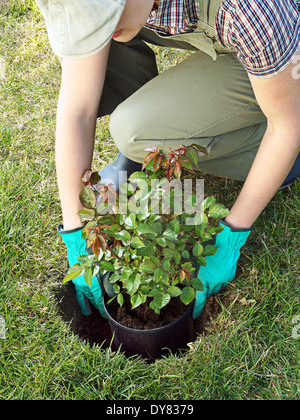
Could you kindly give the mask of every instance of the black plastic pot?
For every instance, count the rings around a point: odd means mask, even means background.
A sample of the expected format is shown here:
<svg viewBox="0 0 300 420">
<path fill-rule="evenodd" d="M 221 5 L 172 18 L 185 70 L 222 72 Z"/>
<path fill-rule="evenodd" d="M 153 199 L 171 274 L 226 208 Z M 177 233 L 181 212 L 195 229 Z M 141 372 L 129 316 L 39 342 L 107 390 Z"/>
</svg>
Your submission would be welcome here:
<svg viewBox="0 0 300 420">
<path fill-rule="evenodd" d="M 115 321 L 109 313 L 105 305 L 104 306 L 106 312 L 113 337 L 115 347 L 120 349 L 128 356 L 139 355 L 145 358 L 152 359 L 156 359 L 171 352 L 174 353 L 187 347 L 187 344 L 193 340 L 193 314 L 194 302 L 192 302 L 185 313 L 175 321 L 165 326 L 156 329 L 144 330 L 139 330 L 126 327 Z"/>
</svg>

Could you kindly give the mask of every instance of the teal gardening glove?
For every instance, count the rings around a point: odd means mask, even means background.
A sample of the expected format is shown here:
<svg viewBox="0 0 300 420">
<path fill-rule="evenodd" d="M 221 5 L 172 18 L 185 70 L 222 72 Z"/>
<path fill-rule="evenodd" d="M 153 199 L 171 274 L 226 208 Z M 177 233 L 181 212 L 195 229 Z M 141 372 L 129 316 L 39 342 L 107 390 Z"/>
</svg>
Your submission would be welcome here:
<svg viewBox="0 0 300 420">
<path fill-rule="evenodd" d="M 71 281 L 75 286 L 77 300 L 80 306 L 83 315 L 91 315 L 90 302 L 91 302 L 95 308 L 99 310 L 101 315 L 106 318 L 105 310 L 104 312 L 101 288 L 98 280 L 96 276 L 93 277 L 91 287 L 89 287 L 85 280 L 83 275 Z M 68 250 L 68 259 L 70 267 L 77 263 L 78 263 L 77 257 L 81 255 L 88 255 L 86 247 L 86 240 L 82 239 L 81 236 L 83 227 L 67 231 L 63 230 L 62 224 L 56 229 L 62 238 Z"/>
<path fill-rule="evenodd" d="M 216 235 L 215 245 L 218 247 L 216 254 L 206 257 L 207 266 L 201 266 L 197 277 L 202 281 L 204 288 L 203 292 L 197 290 L 196 301 L 193 315 L 194 319 L 198 318 L 202 311 L 206 300 L 210 296 L 217 293 L 220 289 L 224 287 L 234 279 L 237 267 L 237 263 L 240 256 L 241 247 L 245 244 L 248 237 L 251 232 L 252 228 L 248 229 L 234 229 L 224 221 L 220 221 L 219 224 L 225 228 L 222 231 Z"/>
</svg>

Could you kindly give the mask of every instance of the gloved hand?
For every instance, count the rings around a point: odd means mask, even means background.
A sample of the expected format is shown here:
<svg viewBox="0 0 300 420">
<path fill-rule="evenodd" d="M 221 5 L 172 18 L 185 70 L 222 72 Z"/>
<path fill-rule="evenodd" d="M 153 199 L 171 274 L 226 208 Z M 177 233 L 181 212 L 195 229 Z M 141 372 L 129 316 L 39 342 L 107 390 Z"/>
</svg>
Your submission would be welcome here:
<svg viewBox="0 0 300 420">
<path fill-rule="evenodd" d="M 218 247 L 216 254 L 206 257 L 207 266 L 201 266 L 198 275 L 204 286 L 204 292 L 197 291 L 196 296 L 196 300 L 193 315 L 194 319 L 198 318 L 202 311 L 206 300 L 209 296 L 217 293 L 220 289 L 224 287 L 234 279 L 237 267 L 237 263 L 240 256 L 240 249 L 245 243 L 252 229 L 236 229 L 232 228 L 224 221 L 220 221 L 219 224 L 224 227 L 223 231 L 216 235 L 215 245 Z"/>
<path fill-rule="evenodd" d="M 97 277 L 93 276 L 91 287 L 89 287 L 85 280 L 83 275 L 71 281 L 75 286 L 77 300 L 80 306 L 83 315 L 91 315 L 90 301 L 95 308 L 99 310 L 102 317 L 107 318 L 105 311 L 104 312 L 101 288 Z M 86 247 L 86 240 L 81 239 L 82 227 L 72 230 L 64 231 L 62 225 L 59 225 L 57 230 L 64 241 L 68 251 L 68 259 L 70 267 L 77 263 L 78 263 L 77 257 L 81 255 L 88 255 Z"/>
</svg>

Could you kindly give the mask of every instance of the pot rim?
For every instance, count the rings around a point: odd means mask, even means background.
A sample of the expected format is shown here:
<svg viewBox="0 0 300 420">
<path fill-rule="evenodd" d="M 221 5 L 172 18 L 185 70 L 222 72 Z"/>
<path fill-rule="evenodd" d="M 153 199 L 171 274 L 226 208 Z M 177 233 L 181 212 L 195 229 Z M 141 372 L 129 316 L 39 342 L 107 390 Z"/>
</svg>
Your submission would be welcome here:
<svg viewBox="0 0 300 420">
<path fill-rule="evenodd" d="M 113 321 L 118 327 L 126 331 L 136 332 L 145 333 L 145 334 L 150 333 L 156 331 L 161 331 L 168 328 L 172 327 L 177 323 L 186 315 L 188 311 L 192 311 L 194 307 L 195 302 L 196 298 L 187 306 L 187 310 L 177 319 L 170 323 L 161 327 L 149 329 L 136 329 L 122 325 L 111 316 L 107 309 L 105 302 L 103 298 L 103 306 L 105 311 L 108 316 L 108 319 Z"/>
</svg>

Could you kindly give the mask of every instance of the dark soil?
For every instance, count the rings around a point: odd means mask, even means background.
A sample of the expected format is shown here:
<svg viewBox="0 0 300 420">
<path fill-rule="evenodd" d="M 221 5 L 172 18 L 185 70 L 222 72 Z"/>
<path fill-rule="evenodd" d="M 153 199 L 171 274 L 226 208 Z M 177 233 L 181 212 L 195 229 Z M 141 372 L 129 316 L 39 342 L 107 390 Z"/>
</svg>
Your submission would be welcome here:
<svg viewBox="0 0 300 420">
<path fill-rule="evenodd" d="M 108 321 L 102 317 L 96 309 L 92 307 L 92 315 L 88 316 L 83 316 L 77 301 L 73 284 L 71 282 L 58 289 L 55 293 L 57 304 L 62 314 L 62 318 L 65 322 L 69 323 L 74 333 L 78 335 L 83 340 L 87 341 L 91 346 L 95 344 L 106 348 L 112 345 L 112 336 Z M 222 293 L 207 299 L 202 313 L 199 318 L 194 321 L 194 341 L 199 334 L 203 334 L 213 319 L 215 319 L 221 311 L 221 307 L 218 301 L 222 301 Z M 150 320 L 150 311 L 140 307 L 139 314 L 138 328 L 141 328 L 142 319 L 148 318 L 147 329 L 154 328 L 154 322 L 157 322 L 158 318 L 154 312 L 154 317 Z M 161 326 L 178 318 L 178 311 L 183 311 L 182 313 L 186 310 L 186 306 L 182 304 L 180 309 L 176 308 L 175 303 L 169 319 L 164 318 L 164 310 L 161 311 L 162 316 L 160 320 Z M 129 326 L 131 321 L 127 314 L 125 322 Z M 123 311 L 120 310 L 119 316 L 122 316 Z M 122 318 L 119 318 L 119 323 Z"/>
<path fill-rule="evenodd" d="M 124 304 L 121 308 L 115 299 L 107 308 L 110 315 L 119 323 L 130 328 L 142 330 L 148 330 L 162 327 L 171 323 L 177 319 L 187 310 L 187 306 L 183 304 L 179 298 L 172 299 L 166 307 L 162 309 L 159 315 L 149 308 L 149 301 L 142 305 L 131 311 L 130 299 L 128 295 L 124 297 Z"/>
</svg>

